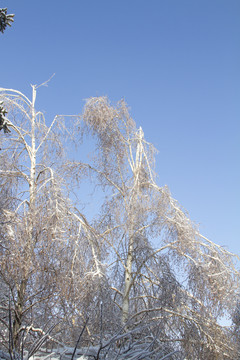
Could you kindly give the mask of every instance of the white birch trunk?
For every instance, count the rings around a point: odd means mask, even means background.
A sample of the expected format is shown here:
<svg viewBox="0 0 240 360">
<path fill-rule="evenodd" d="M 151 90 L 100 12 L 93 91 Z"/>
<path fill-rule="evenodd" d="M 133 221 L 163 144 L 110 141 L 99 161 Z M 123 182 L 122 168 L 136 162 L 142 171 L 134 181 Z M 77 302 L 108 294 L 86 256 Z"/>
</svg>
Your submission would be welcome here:
<svg viewBox="0 0 240 360">
<path fill-rule="evenodd" d="M 129 216 L 131 220 L 130 226 L 132 227 L 129 233 L 129 240 L 128 251 L 125 270 L 124 289 L 122 307 L 122 323 L 125 324 L 128 320 L 129 316 L 130 294 L 131 289 L 132 285 L 132 275 L 133 259 L 134 243 L 135 239 L 134 234 L 135 221 L 138 216 L 134 210 L 130 210 Z M 131 204 L 134 204 L 137 200 L 139 188 L 139 173 L 142 165 L 143 149 L 142 141 L 144 136 L 144 134 L 141 127 L 140 127 L 137 134 L 138 138 L 138 142 L 136 152 L 135 164 L 133 164 L 132 168 L 134 180 L 134 183 L 132 191 L 130 209 L 131 209 Z M 131 154 L 133 149 L 130 149 Z M 133 209 L 135 208 L 133 205 Z"/>
<path fill-rule="evenodd" d="M 132 236 L 130 239 L 128 253 L 126 262 L 125 277 L 124 289 L 122 307 L 122 323 L 124 324 L 128 321 L 129 313 L 129 312 L 130 292 L 132 284 L 132 274 L 133 254 L 133 247 L 134 241 Z"/>
</svg>

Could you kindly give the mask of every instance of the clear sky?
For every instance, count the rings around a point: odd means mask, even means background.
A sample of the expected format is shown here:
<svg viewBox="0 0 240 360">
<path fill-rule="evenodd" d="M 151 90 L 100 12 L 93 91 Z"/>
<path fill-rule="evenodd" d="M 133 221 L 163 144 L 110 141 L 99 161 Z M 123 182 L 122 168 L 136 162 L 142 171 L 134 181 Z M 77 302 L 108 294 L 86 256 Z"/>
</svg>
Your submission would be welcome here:
<svg viewBox="0 0 240 360">
<path fill-rule="evenodd" d="M 40 0 L 6 0 L 0 2 L 0 7 L 8 7 L 8 13 L 15 13 L 15 22 L 0 37 L 0 87 L 16 88 L 30 96 L 31 92 L 30 84 L 40 84 L 56 73 L 48 87 L 39 89 L 37 104 L 40 110 L 45 110 L 49 119 L 55 114 L 81 113 L 85 98 L 107 94 L 113 103 L 124 97 L 131 109 L 131 114 L 138 126 L 142 126 L 147 140 L 153 143 L 159 151 L 156 163 L 156 169 L 159 175 L 159 185 L 167 184 L 173 195 L 189 213 L 192 220 L 200 224 L 200 231 L 212 240 L 227 247 L 230 251 L 240 254 L 239 240 L 240 212 L 240 0 L 234 0 Z"/>
</svg>

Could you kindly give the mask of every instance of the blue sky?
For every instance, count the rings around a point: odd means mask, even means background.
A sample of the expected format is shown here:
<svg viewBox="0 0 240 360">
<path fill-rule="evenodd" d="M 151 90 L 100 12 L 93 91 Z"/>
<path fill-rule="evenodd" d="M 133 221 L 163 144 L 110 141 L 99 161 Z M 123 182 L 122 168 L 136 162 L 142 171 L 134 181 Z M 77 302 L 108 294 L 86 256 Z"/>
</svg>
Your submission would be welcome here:
<svg viewBox="0 0 240 360">
<path fill-rule="evenodd" d="M 8 13 L 15 13 L 15 20 L 11 28 L 0 34 L 1 54 L 0 86 L 17 89 L 31 96 L 30 84 L 40 84 L 56 73 L 48 87 L 39 89 L 37 104 L 40 110 L 45 110 L 49 120 L 56 114 L 82 113 L 83 99 L 93 96 L 108 95 L 112 103 L 124 97 L 131 109 L 131 114 L 138 126 L 142 126 L 147 140 L 153 143 L 159 151 L 156 163 L 159 185 L 167 184 L 173 195 L 189 213 L 192 220 L 200 224 L 201 233 L 239 255 L 240 193 L 240 167 L 239 163 L 240 145 L 240 0 L 70 0 L 32 1 L 6 0 L 0 2 L 0 7 L 8 7 Z"/>
</svg>

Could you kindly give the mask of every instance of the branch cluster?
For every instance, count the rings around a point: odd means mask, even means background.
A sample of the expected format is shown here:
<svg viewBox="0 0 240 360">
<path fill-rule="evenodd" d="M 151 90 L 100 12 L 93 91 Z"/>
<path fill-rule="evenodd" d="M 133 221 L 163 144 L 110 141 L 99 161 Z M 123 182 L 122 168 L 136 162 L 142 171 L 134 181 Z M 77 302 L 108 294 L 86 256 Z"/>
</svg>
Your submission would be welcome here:
<svg viewBox="0 0 240 360">
<path fill-rule="evenodd" d="M 11 24 L 14 20 L 14 14 L 8 14 L 7 16 L 7 8 L 1 8 L 0 11 L 0 31 L 3 33 L 5 30 L 7 26 L 10 26 L 10 28 L 12 24 Z"/>
</svg>

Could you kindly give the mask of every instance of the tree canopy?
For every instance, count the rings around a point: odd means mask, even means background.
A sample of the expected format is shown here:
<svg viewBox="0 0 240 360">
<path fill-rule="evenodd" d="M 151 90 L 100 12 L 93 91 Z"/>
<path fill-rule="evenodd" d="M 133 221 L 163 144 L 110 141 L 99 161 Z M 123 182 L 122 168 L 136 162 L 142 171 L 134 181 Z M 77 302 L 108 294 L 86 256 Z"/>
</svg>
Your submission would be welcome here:
<svg viewBox="0 0 240 360">
<path fill-rule="evenodd" d="M 14 20 L 14 14 L 7 14 L 7 8 L 0 8 L 0 32 L 4 33 L 4 30 L 5 32 L 7 26 L 10 26 L 11 28 L 12 23 Z"/>
<path fill-rule="evenodd" d="M 175 355 L 182 359 L 236 359 L 238 350 L 233 328 L 224 328 L 219 322 L 222 316 L 231 316 L 233 309 L 238 303 L 239 276 L 236 257 L 225 249 L 203 236 L 188 214 L 172 196 L 167 186 L 159 186 L 154 170 L 155 150 L 152 144 L 145 140 L 143 129 L 137 127 L 124 100 L 113 106 L 107 97 L 89 98 L 86 103 L 81 116 L 56 115 L 51 122 L 47 121 L 43 113 L 34 108 L 38 86 L 33 85 L 31 100 L 18 90 L 0 89 L 2 127 L 6 133 L 0 133 L 1 148 L 0 159 L 1 204 L 0 281 L 2 285 L 0 314 L 1 346 L 9 348 L 9 333 L 12 340 L 10 350 L 20 352 L 24 346 L 29 349 L 32 341 L 41 336 L 64 346 L 73 346 L 84 328 L 84 338 L 81 345 L 92 351 L 99 346 L 94 358 L 115 358 L 152 359 L 175 359 Z M 92 201 L 98 203 L 96 188 L 103 195 L 96 216 L 90 217 L 84 204 L 84 190 L 80 191 L 85 180 L 94 189 Z M 83 158 L 80 145 L 85 140 L 87 135 L 94 139 L 91 158 L 86 162 Z M 45 332 L 46 324 L 55 326 L 55 333 L 50 335 Z M 78 149 L 72 157 L 74 145 Z"/>
</svg>

